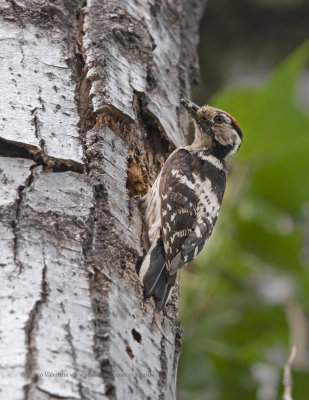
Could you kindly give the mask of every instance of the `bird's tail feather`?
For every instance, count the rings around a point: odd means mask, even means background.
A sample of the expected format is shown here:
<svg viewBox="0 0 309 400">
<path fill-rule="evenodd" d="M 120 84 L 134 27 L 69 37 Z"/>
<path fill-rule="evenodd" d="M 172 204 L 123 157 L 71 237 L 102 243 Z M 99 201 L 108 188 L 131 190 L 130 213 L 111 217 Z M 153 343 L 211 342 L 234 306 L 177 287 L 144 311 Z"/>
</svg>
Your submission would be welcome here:
<svg viewBox="0 0 309 400">
<path fill-rule="evenodd" d="M 165 305 L 168 299 L 171 288 L 171 286 L 168 281 L 168 273 L 166 267 L 164 252 L 163 242 L 161 238 L 158 238 L 152 245 L 147 254 L 141 266 L 139 276 L 140 274 L 140 280 L 144 287 L 144 294 L 145 298 L 149 297 L 154 296 L 156 303 L 158 309 L 162 309 Z"/>
</svg>

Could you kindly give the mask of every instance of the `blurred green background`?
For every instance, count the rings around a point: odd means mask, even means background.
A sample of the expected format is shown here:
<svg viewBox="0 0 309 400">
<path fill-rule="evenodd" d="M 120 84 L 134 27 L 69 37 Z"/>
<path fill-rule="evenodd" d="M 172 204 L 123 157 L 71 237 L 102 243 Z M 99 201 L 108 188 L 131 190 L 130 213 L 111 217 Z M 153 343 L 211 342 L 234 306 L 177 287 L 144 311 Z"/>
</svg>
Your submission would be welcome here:
<svg viewBox="0 0 309 400">
<path fill-rule="evenodd" d="M 183 350 L 180 360 L 178 379 L 178 396 L 180 400 L 276 400 L 282 397 L 282 368 L 294 343 L 299 349 L 293 370 L 294 387 L 293 400 L 308 400 L 309 396 L 309 196 L 309 83 L 308 76 L 309 54 L 309 3 L 301 1 L 289 1 L 209 0 L 201 28 L 200 51 L 202 84 L 195 91 L 193 100 L 201 104 L 206 102 L 229 112 L 237 119 L 244 133 L 244 142 L 239 152 L 230 163 L 228 183 L 218 222 L 212 236 L 203 252 L 183 271 L 181 282 L 180 313 L 183 326 Z"/>
</svg>

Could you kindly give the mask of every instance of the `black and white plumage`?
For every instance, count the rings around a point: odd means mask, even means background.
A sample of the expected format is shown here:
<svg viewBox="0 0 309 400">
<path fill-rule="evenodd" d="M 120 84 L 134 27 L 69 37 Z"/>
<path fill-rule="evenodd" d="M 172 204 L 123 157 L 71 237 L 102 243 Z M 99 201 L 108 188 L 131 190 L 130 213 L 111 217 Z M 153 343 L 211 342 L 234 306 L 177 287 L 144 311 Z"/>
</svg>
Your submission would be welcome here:
<svg viewBox="0 0 309 400">
<path fill-rule="evenodd" d="M 195 258 L 202 249 L 210 236 L 217 219 L 224 193 L 226 181 L 226 160 L 236 153 L 242 143 L 242 133 L 238 124 L 235 119 L 225 112 L 207 105 L 200 107 L 184 97 L 181 101 L 190 114 L 195 124 L 195 139 L 192 145 L 176 149 L 168 158 L 149 193 L 142 200 L 151 246 L 142 263 L 139 274 L 140 280 L 144 287 L 145 298 L 154 295 L 159 309 L 163 308 L 167 301 L 171 288 L 175 283 L 178 271 L 188 262 Z"/>
</svg>

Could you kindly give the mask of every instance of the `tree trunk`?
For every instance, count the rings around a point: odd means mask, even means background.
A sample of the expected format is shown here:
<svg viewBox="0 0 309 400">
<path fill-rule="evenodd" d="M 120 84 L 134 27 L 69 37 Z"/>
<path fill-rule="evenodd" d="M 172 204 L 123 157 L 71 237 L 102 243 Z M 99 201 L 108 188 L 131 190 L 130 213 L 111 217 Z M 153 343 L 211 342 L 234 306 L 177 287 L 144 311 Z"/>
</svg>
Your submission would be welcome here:
<svg viewBox="0 0 309 400">
<path fill-rule="evenodd" d="M 143 301 L 142 290 L 136 272 L 136 264 L 145 251 L 146 242 L 141 220 L 133 196 L 146 194 L 168 154 L 174 147 L 186 143 L 187 117 L 178 104 L 180 97 L 189 93 L 191 84 L 197 75 L 196 52 L 198 25 L 204 0 L 82 0 L 62 1 L 0 0 L 0 69 L 1 73 L 0 136 L 0 236 L 1 310 L 0 346 L 1 399 L 152 399 L 175 399 L 177 365 L 181 346 L 180 342 L 181 330 L 177 312 L 177 289 L 163 312 L 156 311 L 152 300 Z"/>
</svg>

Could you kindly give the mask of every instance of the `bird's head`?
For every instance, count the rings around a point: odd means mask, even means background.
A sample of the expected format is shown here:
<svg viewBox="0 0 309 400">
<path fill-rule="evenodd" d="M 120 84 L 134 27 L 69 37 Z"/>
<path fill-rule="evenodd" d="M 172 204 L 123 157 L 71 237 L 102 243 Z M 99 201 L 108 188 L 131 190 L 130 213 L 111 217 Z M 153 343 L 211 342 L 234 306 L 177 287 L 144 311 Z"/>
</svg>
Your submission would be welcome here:
<svg viewBox="0 0 309 400">
<path fill-rule="evenodd" d="M 228 113 L 210 106 L 206 105 L 200 107 L 187 98 L 182 98 L 181 102 L 184 106 L 193 120 L 195 127 L 195 139 L 192 145 L 194 149 L 199 150 L 204 148 L 209 149 L 217 156 L 223 159 L 227 159 L 237 152 L 242 142 L 243 137 L 242 132 L 236 120 Z"/>
</svg>

